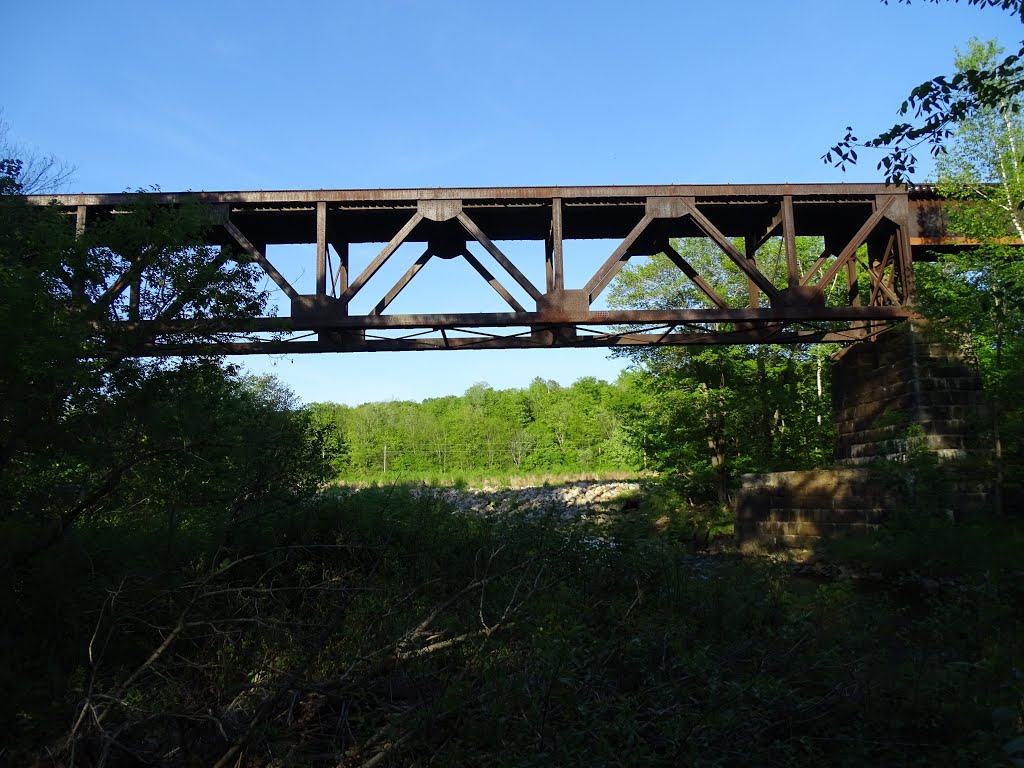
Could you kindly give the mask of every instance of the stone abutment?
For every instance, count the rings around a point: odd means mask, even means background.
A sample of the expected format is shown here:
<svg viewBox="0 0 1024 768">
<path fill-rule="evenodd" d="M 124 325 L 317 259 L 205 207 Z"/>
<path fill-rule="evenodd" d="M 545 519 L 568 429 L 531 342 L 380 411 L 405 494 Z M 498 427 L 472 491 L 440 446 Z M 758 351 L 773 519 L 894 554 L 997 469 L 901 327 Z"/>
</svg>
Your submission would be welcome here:
<svg viewBox="0 0 1024 768">
<path fill-rule="evenodd" d="M 920 327 L 907 323 L 872 340 L 859 342 L 841 351 L 832 361 L 832 413 L 837 432 L 834 468 L 829 469 L 744 475 L 735 505 L 736 540 L 771 546 L 807 547 L 821 538 L 863 532 L 874 528 L 899 509 L 929 508 L 941 510 L 954 519 L 968 516 L 985 508 L 989 495 L 982 468 L 990 452 L 986 429 L 980 376 L 964 355 L 930 338 Z"/>
</svg>

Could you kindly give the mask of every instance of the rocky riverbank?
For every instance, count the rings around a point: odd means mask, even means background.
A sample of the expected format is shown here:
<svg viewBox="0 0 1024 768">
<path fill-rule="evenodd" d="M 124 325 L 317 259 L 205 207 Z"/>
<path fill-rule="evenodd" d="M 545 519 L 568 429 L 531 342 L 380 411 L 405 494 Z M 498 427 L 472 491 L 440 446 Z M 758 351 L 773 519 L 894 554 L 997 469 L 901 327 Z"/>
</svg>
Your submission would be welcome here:
<svg viewBox="0 0 1024 768">
<path fill-rule="evenodd" d="M 472 488 L 440 488 L 429 486 L 416 486 L 413 492 L 419 496 L 430 496 L 450 505 L 459 513 L 480 515 L 486 517 L 498 517 L 516 514 L 523 517 L 552 516 L 564 523 L 587 522 L 602 525 L 614 522 L 621 515 L 638 508 L 643 486 L 638 482 L 624 481 L 581 481 L 562 485 L 506 489 L 494 487 Z"/>
</svg>

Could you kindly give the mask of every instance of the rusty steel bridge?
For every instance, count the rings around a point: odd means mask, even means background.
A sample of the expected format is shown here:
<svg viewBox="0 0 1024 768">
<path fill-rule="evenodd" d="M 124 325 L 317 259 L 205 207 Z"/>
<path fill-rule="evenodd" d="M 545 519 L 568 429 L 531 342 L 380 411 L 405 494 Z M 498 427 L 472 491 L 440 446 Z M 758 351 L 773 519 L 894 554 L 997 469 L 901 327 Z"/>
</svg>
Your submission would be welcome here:
<svg viewBox="0 0 1024 768">
<path fill-rule="evenodd" d="M 224 320 L 141 317 L 136 300 L 126 302 L 134 310 L 116 322 L 132 330 L 132 355 L 160 355 L 211 352 L 234 354 L 403 350 L 818 342 L 861 340 L 913 315 L 915 295 L 912 261 L 967 244 L 946 232 L 943 203 L 929 187 L 908 188 L 873 184 L 788 184 L 784 185 L 689 185 L 149 193 L 159 204 L 173 206 L 194 197 L 210 208 L 214 219 L 207 242 L 259 266 L 287 299 L 280 316 Z M 502 311 L 389 314 L 387 309 L 432 259 L 462 259 L 479 275 L 481 292 L 494 291 L 508 308 Z M 599 298 L 631 257 L 663 254 L 694 284 L 703 305 L 621 310 L 601 309 Z M 81 230 L 124 209 L 138 196 L 129 194 L 33 196 L 34 204 L 57 200 Z M 684 238 L 703 238 L 714 247 L 721 267 L 747 286 L 740 298 L 724 296 L 676 246 Z M 269 258 L 268 246 L 307 244 L 300 272 L 315 276 L 311 292 L 301 292 Z M 567 285 L 565 243 L 598 240 L 606 250 L 581 265 L 588 279 Z M 106 287 L 106 294 L 138 293 L 144 269 L 130 269 Z M 797 238 L 815 236 L 824 247 L 813 264 L 799 264 Z M 374 279 L 388 263 L 406 270 L 394 283 Z M 529 240 L 537 252 L 528 258 L 504 243 Z M 763 269 L 769 242 L 784 268 Z M 435 285 L 434 298 L 442 308 L 451 297 Z"/>
</svg>

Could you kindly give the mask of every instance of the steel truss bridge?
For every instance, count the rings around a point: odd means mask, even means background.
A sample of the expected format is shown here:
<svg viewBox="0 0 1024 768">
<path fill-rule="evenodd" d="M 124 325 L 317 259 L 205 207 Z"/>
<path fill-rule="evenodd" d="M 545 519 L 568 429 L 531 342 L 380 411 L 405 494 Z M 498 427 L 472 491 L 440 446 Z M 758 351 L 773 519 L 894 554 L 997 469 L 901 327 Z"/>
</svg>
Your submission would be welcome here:
<svg viewBox="0 0 1024 768">
<path fill-rule="evenodd" d="M 915 296 L 912 262 L 936 250 L 964 245 L 945 231 L 942 202 L 931 189 L 869 184 L 808 184 L 800 185 L 700 185 L 149 193 L 162 205 L 174 206 L 194 197 L 210 208 L 214 221 L 207 243 L 259 266 L 287 299 L 286 314 L 232 321 L 142 318 L 133 295 L 145 271 L 133 267 L 107 286 L 106 294 L 127 294 L 134 312 L 116 322 L 131 330 L 132 354 L 159 355 L 210 352 L 233 354 L 405 350 L 818 342 L 860 340 L 912 315 Z M 388 307 L 433 259 L 462 259 L 479 275 L 481 295 L 493 291 L 508 308 L 502 311 L 390 314 Z M 704 304 L 627 310 L 601 309 L 600 297 L 630 258 L 663 253 L 694 286 Z M 39 205 L 56 199 L 80 229 L 127 208 L 136 194 L 32 196 Z M 746 287 L 741 297 L 725 297 L 676 246 L 684 238 L 702 238 L 714 247 L 720 269 L 733 272 Z M 316 277 L 303 293 L 268 257 L 268 245 L 307 244 L 298 273 Z M 588 279 L 567 285 L 565 244 L 590 239 L 607 248 L 585 264 L 571 263 L 575 275 L 583 267 Z M 824 248 L 811 265 L 798 263 L 797 237 L 818 237 Z M 389 262 L 406 270 L 390 286 L 374 279 Z M 529 258 L 505 243 L 529 240 L 537 252 Z M 435 286 L 433 298 L 442 310 L 453 297 Z M 770 276 L 765 266 L 769 250 L 778 255 Z"/>
</svg>

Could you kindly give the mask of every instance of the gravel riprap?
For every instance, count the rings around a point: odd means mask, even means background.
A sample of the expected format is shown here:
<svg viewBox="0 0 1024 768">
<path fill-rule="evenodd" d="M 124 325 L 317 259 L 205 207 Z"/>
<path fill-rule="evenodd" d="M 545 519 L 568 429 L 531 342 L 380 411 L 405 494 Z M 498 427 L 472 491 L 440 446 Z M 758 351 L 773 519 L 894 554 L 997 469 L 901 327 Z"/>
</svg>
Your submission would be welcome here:
<svg viewBox="0 0 1024 768">
<path fill-rule="evenodd" d="M 635 507 L 642 485 L 638 482 L 614 481 L 581 481 L 557 486 L 541 486 L 516 489 L 503 489 L 495 487 L 469 488 L 444 488 L 429 486 L 414 486 L 412 492 L 418 496 L 428 496 L 450 505 L 455 512 L 490 517 L 515 515 L 527 518 L 552 516 L 564 523 L 589 522 L 601 525 L 612 521 L 625 509 Z"/>
</svg>

